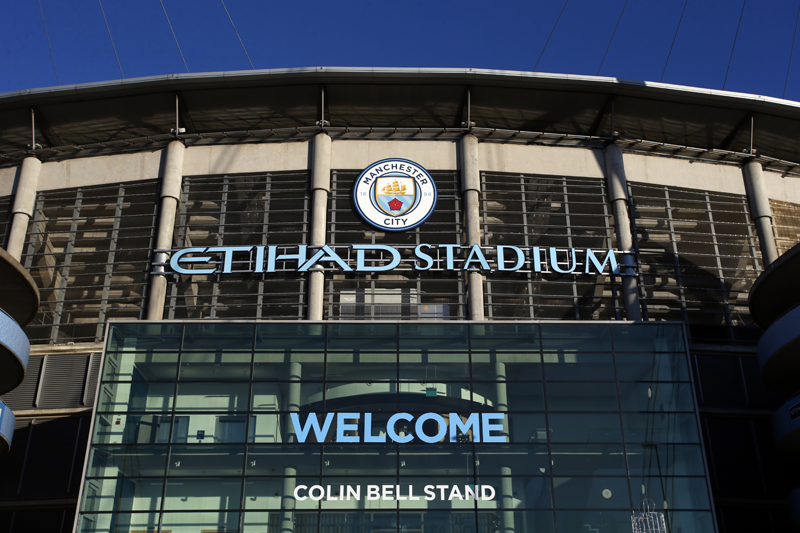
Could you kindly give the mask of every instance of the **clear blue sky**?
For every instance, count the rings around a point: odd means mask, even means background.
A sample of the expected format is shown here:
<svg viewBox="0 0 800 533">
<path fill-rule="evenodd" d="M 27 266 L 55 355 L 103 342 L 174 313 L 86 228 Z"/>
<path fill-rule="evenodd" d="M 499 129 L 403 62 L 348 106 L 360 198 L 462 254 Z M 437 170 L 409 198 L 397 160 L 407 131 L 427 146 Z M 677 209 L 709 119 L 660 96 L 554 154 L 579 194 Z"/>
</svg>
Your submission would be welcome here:
<svg viewBox="0 0 800 533">
<path fill-rule="evenodd" d="M 315 1 L 224 0 L 256 69 L 316 66 L 461 67 L 533 71 L 565 0 L 529 1 Z M 738 27 L 738 35 L 725 89 L 781 97 L 784 90 L 800 0 L 747 1 L 739 27 L 743 3 L 739 0 L 689 0 L 663 82 L 722 89 Z M 61 85 L 117 79 L 121 76 L 98 0 L 40 0 Z M 606 76 L 659 82 L 686 0 L 629 0 L 600 74 Z M 159 0 L 101 0 L 125 78 L 186 72 Z M 570 0 L 536 70 L 542 72 L 596 75 L 626 2 L 622 0 Z M 192 73 L 251 69 L 220 0 L 163 0 L 189 69 Z M 58 85 L 37 0 L 5 0 L 0 21 L 0 92 Z M 800 101 L 800 42 L 796 42 L 786 97 Z"/>
</svg>

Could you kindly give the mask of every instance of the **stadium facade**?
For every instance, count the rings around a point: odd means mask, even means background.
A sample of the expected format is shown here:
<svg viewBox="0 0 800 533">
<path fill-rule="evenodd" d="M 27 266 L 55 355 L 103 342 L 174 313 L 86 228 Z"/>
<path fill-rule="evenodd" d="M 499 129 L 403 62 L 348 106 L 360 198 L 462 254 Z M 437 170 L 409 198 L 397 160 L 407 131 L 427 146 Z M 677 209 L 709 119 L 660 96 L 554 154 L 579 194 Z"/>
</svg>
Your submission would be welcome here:
<svg viewBox="0 0 800 533">
<path fill-rule="evenodd" d="M 603 78 L 472 70 L 310 68 L 306 69 L 170 76 L 0 95 L 0 230 L 8 259 L 2 287 L 19 289 L 18 302 L 30 302 L 39 286 L 39 312 L 25 330 L 31 344 L 25 379 L 0 398 L 16 416 L 14 431 L 2 426 L 11 450 L 0 461 L 0 531 L 123 532 L 523 532 L 632 531 L 631 513 L 648 501 L 670 532 L 786 531 L 795 522 L 793 440 L 773 440 L 772 413 L 790 412 L 799 381 L 791 364 L 763 366 L 771 391 L 762 382 L 757 348 L 763 323 L 747 304 L 755 279 L 800 240 L 800 104 L 765 97 Z"/>
</svg>

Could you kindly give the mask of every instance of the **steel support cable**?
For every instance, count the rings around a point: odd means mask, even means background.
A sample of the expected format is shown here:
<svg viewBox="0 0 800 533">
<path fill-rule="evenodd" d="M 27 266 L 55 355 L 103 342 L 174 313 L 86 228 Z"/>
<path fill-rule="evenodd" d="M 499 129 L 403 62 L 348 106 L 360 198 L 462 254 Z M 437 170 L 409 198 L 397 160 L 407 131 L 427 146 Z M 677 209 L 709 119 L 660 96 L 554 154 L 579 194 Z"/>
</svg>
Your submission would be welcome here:
<svg viewBox="0 0 800 533">
<path fill-rule="evenodd" d="M 181 49 L 177 38 L 169 18 L 162 0 L 159 0 L 163 11 L 167 20 L 169 26 L 175 41 L 181 57 L 188 74 L 190 72 Z"/>
<path fill-rule="evenodd" d="M 124 73 L 122 69 L 120 60 L 117 53 L 115 45 L 106 16 L 104 12 L 104 9 L 102 5 L 102 1 L 98 0 L 103 17 L 109 36 L 115 56 L 121 73 L 122 79 L 124 79 Z"/>
<path fill-rule="evenodd" d="M 237 30 L 230 14 L 223 0 L 220 0 L 223 6 L 236 35 L 250 64 L 252 69 L 255 70 L 254 66 L 252 62 L 240 36 Z"/>
<path fill-rule="evenodd" d="M 661 77 L 660 82 L 664 82 L 663 81 L 672 52 L 679 32 L 686 9 L 688 4 L 688 0 L 686 0 L 680 17 L 678 26 L 677 26 L 676 30 L 664 68 Z"/>
<path fill-rule="evenodd" d="M 606 51 L 600 66 L 598 69 L 597 74 L 599 76 L 603 65 L 614 39 L 628 4 L 628 0 L 626 0 L 619 18 L 612 35 Z"/>
<path fill-rule="evenodd" d="M 533 70 L 535 72 L 552 37 L 556 28 L 557 27 L 562 16 L 568 4 L 569 0 L 566 1 L 556 21 L 546 42 L 542 50 Z"/>
<path fill-rule="evenodd" d="M 735 49 L 736 43 L 738 39 L 738 35 L 743 17 L 747 0 L 744 0 L 741 12 L 740 17 L 735 36 L 733 44 L 725 77 L 723 84 L 723 90 L 725 89 L 730 68 Z"/>
<path fill-rule="evenodd" d="M 44 15 L 43 10 L 41 3 L 41 0 L 37 0 L 39 5 L 47 40 L 54 69 L 57 80 L 57 84 L 60 85 L 60 81 L 58 75 L 52 47 L 50 42 L 49 35 Z"/>
<path fill-rule="evenodd" d="M 798 8 L 798 13 L 796 19 L 795 27 L 793 35 L 793 39 L 790 51 L 790 55 L 789 60 L 787 67 L 787 72 L 785 84 L 783 94 L 783 98 L 785 98 L 788 85 L 789 76 L 792 60 L 796 37 L 798 25 L 798 21 L 800 21 L 800 4 Z"/>
</svg>

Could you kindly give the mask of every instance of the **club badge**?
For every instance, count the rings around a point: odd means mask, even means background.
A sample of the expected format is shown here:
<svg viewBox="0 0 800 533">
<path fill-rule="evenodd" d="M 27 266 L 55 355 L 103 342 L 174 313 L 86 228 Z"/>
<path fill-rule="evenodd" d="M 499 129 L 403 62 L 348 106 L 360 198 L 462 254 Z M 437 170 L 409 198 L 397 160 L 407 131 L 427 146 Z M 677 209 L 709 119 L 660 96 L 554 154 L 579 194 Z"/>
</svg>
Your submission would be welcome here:
<svg viewBox="0 0 800 533">
<path fill-rule="evenodd" d="M 386 159 L 372 164 L 363 171 L 356 181 L 353 192 L 354 203 L 359 213 L 367 222 L 380 230 L 398 232 L 412 229 L 424 223 L 434 210 L 437 200 L 437 189 L 434 181 L 428 172 L 421 166 L 411 161 L 403 159 Z"/>
</svg>

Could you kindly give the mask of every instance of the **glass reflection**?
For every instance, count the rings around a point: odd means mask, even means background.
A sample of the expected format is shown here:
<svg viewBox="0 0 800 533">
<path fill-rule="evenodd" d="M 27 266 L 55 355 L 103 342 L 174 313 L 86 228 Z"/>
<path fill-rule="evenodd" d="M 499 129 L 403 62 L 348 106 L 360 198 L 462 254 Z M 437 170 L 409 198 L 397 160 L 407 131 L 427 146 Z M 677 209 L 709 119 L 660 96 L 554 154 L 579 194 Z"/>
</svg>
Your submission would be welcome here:
<svg viewBox="0 0 800 533">
<path fill-rule="evenodd" d="M 631 473 L 644 476 L 683 475 L 690 476 L 695 475 L 700 476 L 704 475 L 703 453 L 702 448 L 698 445 L 640 444 L 627 444 L 627 459 Z"/>
<path fill-rule="evenodd" d="M 245 452 L 244 446 L 217 445 L 209 446 L 177 446 L 173 445 L 171 449 L 168 471 L 169 476 L 221 476 L 242 475 Z"/>
<path fill-rule="evenodd" d="M 552 444 L 551 449 L 552 466 L 554 474 L 561 475 L 592 475 L 596 476 L 613 475 L 627 475 L 626 463 L 622 445 L 562 445 Z"/>
<path fill-rule="evenodd" d="M 550 437 L 553 442 L 571 442 L 580 443 L 603 442 L 622 442 L 622 430 L 620 424 L 620 418 L 618 414 L 606 414 L 598 413 L 594 414 L 572 413 L 551 413 L 549 417 L 550 431 Z"/>
<path fill-rule="evenodd" d="M 622 381 L 689 381 L 689 371 L 685 353 L 664 353 L 655 352 L 651 353 L 615 353 L 618 379 Z"/>
<path fill-rule="evenodd" d="M 167 446 L 92 446 L 87 471 L 87 477 L 115 477 L 122 476 L 129 477 L 152 476 L 160 476 L 164 475 L 167 458 Z"/>
<path fill-rule="evenodd" d="M 219 380 L 223 381 L 234 380 L 249 380 L 251 369 L 251 352 L 233 353 L 216 351 L 216 352 L 184 353 L 181 357 L 179 379 L 183 381 L 196 380 Z"/>
<path fill-rule="evenodd" d="M 175 387 L 174 383 L 133 382 L 135 383 L 104 383 L 100 390 L 97 411 L 104 412 L 147 411 L 168 411 L 172 409 L 173 398 Z"/>
<path fill-rule="evenodd" d="M 613 355 L 609 353 L 563 352 L 544 352 L 543 357 L 546 380 L 557 381 L 573 381 L 577 380 L 596 381 L 614 381 L 615 377 Z"/>
<path fill-rule="evenodd" d="M 130 415 L 121 413 L 116 415 L 101 414 L 96 417 L 94 442 L 104 444 L 133 443 L 143 444 L 164 443 L 169 442 L 169 437 L 172 417 L 168 415 Z"/>
<path fill-rule="evenodd" d="M 250 387 L 248 383 L 198 383 L 184 382 L 177 385 L 176 409 L 183 411 L 246 411 L 249 406 L 249 397 Z"/>
<path fill-rule="evenodd" d="M 631 509 L 631 503 L 627 477 L 554 477 L 553 481 L 555 501 L 556 506 L 561 508 L 594 509 L 602 508 Z"/>
<path fill-rule="evenodd" d="M 547 406 L 550 411 L 619 411 L 616 383 L 548 383 L 546 387 Z"/>
<path fill-rule="evenodd" d="M 159 511 L 160 507 L 163 488 L 163 479 L 154 479 L 111 478 L 113 479 L 93 479 L 86 482 L 84 489 L 84 498 L 81 510 L 92 512 L 115 511 Z"/>
<path fill-rule="evenodd" d="M 176 375 L 178 356 L 177 352 L 107 352 L 106 357 L 106 362 L 104 366 L 102 380 L 107 381 L 174 381 Z"/>
</svg>

